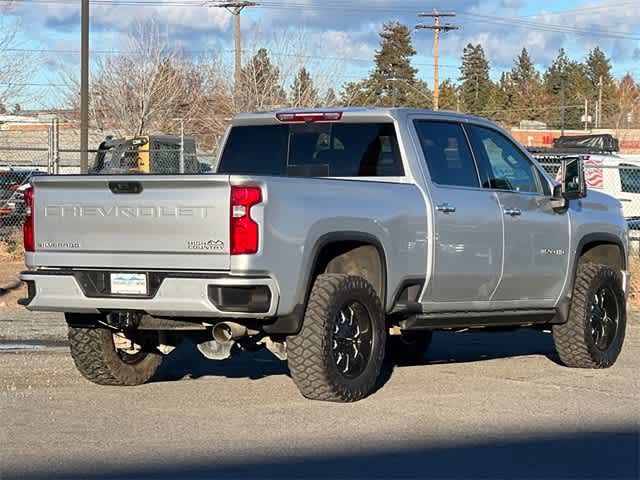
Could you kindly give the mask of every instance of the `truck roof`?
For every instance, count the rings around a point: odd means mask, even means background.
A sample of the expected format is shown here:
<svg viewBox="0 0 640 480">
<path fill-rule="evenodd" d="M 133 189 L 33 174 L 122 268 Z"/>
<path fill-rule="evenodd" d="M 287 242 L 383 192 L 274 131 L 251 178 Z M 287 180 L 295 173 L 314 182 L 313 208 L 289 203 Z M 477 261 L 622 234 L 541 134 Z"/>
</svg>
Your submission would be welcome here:
<svg viewBox="0 0 640 480">
<path fill-rule="evenodd" d="M 484 118 L 454 111 L 442 110 L 437 111 L 426 109 L 395 107 L 359 107 L 351 106 L 349 107 L 313 108 L 287 108 L 236 114 L 232 120 L 232 125 L 269 124 L 274 124 L 281 123 L 276 119 L 276 114 L 281 113 L 327 113 L 342 112 L 342 120 L 351 119 L 367 120 L 386 119 L 397 119 L 415 114 L 424 115 L 436 119 L 447 119 L 467 122 L 471 121 L 488 124 L 495 126 L 494 123 Z"/>
</svg>

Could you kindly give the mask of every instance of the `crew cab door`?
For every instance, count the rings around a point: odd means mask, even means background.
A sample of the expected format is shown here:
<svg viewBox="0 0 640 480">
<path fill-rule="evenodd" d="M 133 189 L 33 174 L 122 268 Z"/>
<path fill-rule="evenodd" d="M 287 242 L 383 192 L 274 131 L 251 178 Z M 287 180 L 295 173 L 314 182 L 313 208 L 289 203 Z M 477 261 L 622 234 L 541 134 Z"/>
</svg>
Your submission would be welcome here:
<svg viewBox="0 0 640 480">
<path fill-rule="evenodd" d="M 498 199 L 504 226 L 504 262 L 500 283 L 491 298 L 492 302 L 509 301 L 517 302 L 520 307 L 542 307 L 553 306 L 564 285 L 570 251 L 570 239 L 568 213 L 555 211 L 551 206 L 549 185 L 533 162 L 507 137 L 497 130 L 477 125 L 464 125 L 471 142 L 483 184 L 489 191 L 494 191 Z"/>
<path fill-rule="evenodd" d="M 425 310 L 435 311 L 476 308 L 481 310 L 483 304 L 487 302 L 498 283 L 502 261 L 502 222 L 495 194 L 491 191 L 481 188 L 477 171 L 465 133 L 459 123 L 415 119 L 414 124 L 420 152 L 427 168 L 434 231 L 431 273 L 421 301 Z"/>
</svg>

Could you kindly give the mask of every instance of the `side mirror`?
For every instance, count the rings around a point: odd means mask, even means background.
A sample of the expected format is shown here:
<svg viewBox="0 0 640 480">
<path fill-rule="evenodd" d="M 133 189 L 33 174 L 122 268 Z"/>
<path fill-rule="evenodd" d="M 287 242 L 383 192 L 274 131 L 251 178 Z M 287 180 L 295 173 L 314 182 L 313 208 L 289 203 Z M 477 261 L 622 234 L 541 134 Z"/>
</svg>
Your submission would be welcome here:
<svg viewBox="0 0 640 480">
<path fill-rule="evenodd" d="M 568 157 L 561 160 L 561 163 L 558 178 L 561 184 L 554 186 L 553 198 L 559 200 L 572 200 L 586 197 L 587 191 L 583 163 L 581 157 Z"/>
</svg>

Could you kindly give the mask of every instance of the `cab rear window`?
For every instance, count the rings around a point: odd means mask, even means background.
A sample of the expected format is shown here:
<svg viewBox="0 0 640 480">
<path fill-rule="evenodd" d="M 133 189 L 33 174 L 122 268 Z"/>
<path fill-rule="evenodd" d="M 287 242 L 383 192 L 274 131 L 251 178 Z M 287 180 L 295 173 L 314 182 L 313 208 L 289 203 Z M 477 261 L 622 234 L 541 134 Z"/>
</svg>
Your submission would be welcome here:
<svg viewBox="0 0 640 480">
<path fill-rule="evenodd" d="M 370 177 L 403 176 L 404 172 L 399 151 L 394 125 L 390 123 L 307 123 L 297 124 L 247 126 L 236 126 L 232 128 L 221 158 L 218 172 L 226 174 L 242 174 L 299 177 Z"/>
</svg>

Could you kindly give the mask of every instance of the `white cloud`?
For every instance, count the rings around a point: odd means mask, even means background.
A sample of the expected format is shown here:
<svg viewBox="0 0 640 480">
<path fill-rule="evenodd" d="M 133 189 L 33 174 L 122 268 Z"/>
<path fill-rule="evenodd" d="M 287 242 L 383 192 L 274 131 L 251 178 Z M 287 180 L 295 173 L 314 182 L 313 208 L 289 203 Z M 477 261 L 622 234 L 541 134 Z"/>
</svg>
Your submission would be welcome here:
<svg viewBox="0 0 640 480">
<path fill-rule="evenodd" d="M 597 35 L 580 35 L 555 31 L 556 26 L 593 30 L 623 32 L 640 36 L 640 10 L 631 1 L 611 0 L 574 5 L 573 10 L 557 14 L 548 11 L 556 8 L 553 2 L 530 0 L 450 0 L 441 7 L 461 13 L 452 21 L 462 28 L 446 35 L 441 45 L 443 55 L 458 61 L 465 45 L 470 42 L 482 44 L 493 67 L 497 69 L 509 68 L 522 47 L 526 47 L 537 64 L 546 65 L 555 57 L 559 48 L 564 47 L 573 58 L 582 59 L 591 47 L 598 45 L 616 62 L 627 66 L 640 60 L 640 41 L 610 38 Z M 379 41 L 378 33 L 384 20 L 396 19 L 411 26 L 420 21 L 413 12 L 430 9 L 419 0 L 409 0 L 403 3 L 396 0 L 344 1 L 344 10 L 336 8 L 339 0 L 331 0 L 325 4 L 318 0 L 295 0 L 296 8 L 279 9 L 253 8 L 243 13 L 243 28 L 246 34 L 258 29 L 266 42 L 270 33 L 279 29 L 300 29 L 306 31 L 311 54 L 345 58 L 372 58 Z M 222 44 L 231 50 L 231 14 L 220 8 L 165 6 L 119 6 L 92 5 L 92 41 L 102 49 L 119 49 L 124 45 L 125 35 L 137 21 L 154 18 L 178 45 L 190 50 L 199 50 Z M 76 42 L 75 49 L 79 47 L 79 7 L 67 4 L 37 4 L 22 2 L 15 7 L 31 42 L 45 47 Z M 428 31 L 414 35 L 415 46 L 421 54 L 430 57 L 432 38 Z M 513 17 L 538 24 L 523 27 L 507 20 L 500 24 L 483 17 L 463 15 L 464 13 Z M 527 4 L 539 10 L 539 15 L 520 18 Z M 364 64 L 355 62 L 352 67 L 361 71 Z M 307 8 L 308 4 L 324 8 Z"/>
</svg>

